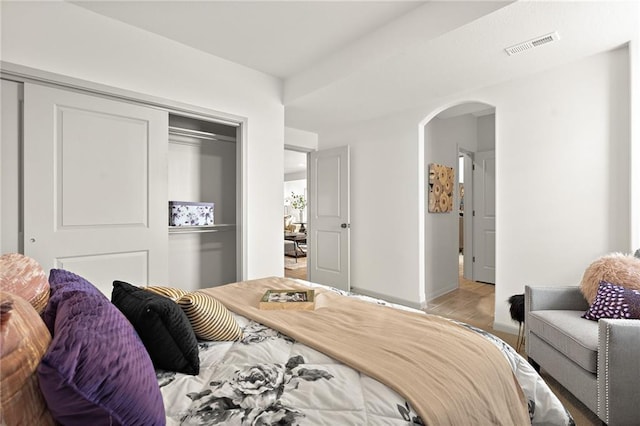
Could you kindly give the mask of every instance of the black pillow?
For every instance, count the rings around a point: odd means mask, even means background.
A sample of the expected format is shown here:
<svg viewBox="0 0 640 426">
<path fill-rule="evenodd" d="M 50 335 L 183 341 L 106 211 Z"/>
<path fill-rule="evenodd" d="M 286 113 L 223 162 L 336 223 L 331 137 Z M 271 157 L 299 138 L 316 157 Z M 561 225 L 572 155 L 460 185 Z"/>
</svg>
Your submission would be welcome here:
<svg viewBox="0 0 640 426">
<path fill-rule="evenodd" d="M 112 302 L 133 325 L 149 354 L 155 368 L 193 375 L 199 374 L 199 364 L 198 343 L 193 330 L 187 317 L 179 305 L 167 298 L 121 281 L 113 281 Z"/>
</svg>

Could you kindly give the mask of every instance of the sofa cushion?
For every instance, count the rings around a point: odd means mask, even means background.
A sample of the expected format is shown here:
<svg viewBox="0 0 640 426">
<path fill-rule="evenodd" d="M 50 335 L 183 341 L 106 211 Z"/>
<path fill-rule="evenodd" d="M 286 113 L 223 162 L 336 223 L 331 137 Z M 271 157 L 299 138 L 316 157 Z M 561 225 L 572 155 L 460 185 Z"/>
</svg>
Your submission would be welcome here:
<svg viewBox="0 0 640 426">
<path fill-rule="evenodd" d="M 290 227 L 293 223 L 293 216 L 291 215 L 285 215 L 284 218 L 284 231 L 286 232 L 290 232 Z"/>
<path fill-rule="evenodd" d="M 598 328 L 597 322 L 587 320 L 581 317 L 584 312 L 569 310 L 542 310 L 529 312 L 527 319 L 528 326 L 530 331 L 572 360 L 586 370 L 595 374 L 597 370 Z"/>
</svg>

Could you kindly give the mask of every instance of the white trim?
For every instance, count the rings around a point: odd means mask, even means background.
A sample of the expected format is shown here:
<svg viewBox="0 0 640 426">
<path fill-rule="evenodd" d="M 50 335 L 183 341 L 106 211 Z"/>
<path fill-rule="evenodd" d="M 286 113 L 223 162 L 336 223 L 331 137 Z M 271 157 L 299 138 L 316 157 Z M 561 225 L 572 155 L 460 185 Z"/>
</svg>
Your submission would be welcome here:
<svg viewBox="0 0 640 426">
<path fill-rule="evenodd" d="M 244 119 L 242 124 L 236 134 L 236 188 L 240 190 L 240 194 L 236 199 L 236 270 L 236 276 L 239 281 L 243 281 L 248 279 L 248 231 L 247 233 L 248 214 L 246 206 L 248 206 L 248 157 L 247 153 L 248 129 L 248 120 Z"/>
<path fill-rule="evenodd" d="M 30 82 L 89 93 L 96 95 L 135 103 L 158 108 L 183 116 L 215 122 L 236 127 L 246 122 L 247 118 L 239 116 L 166 99 L 128 90 L 41 70 L 0 60 L 0 78 L 21 82 Z"/>
<path fill-rule="evenodd" d="M 353 293 L 371 297 L 378 299 L 384 300 L 388 302 L 405 306 L 418 310 L 422 310 L 421 304 L 390 296 L 381 294 L 373 291 L 353 287 L 349 290 Z"/>
<path fill-rule="evenodd" d="M 493 329 L 497 331 L 499 331 L 511 334 L 518 335 L 519 330 L 518 326 L 511 324 L 506 324 L 499 322 L 494 321 L 493 325 Z"/>
<path fill-rule="evenodd" d="M 629 108 L 630 130 L 630 144 L 629 148 L 630 166 L 630 236 L 629 247 L 631 254 L 640 247 L 640 80 L 637 78 L 640 73 L 640 36 L 628 43 L 629 69 L 630 103 Z"/>
<path fill-rule="evenodd" d="M 317 148 L 312 148 L 297 146 L 296 145 L 284 144 L 284 150 L 288 150 L 293 151 L 304 153 L 308 153 L 312 152 L 317 151 Z"/>
</svg>

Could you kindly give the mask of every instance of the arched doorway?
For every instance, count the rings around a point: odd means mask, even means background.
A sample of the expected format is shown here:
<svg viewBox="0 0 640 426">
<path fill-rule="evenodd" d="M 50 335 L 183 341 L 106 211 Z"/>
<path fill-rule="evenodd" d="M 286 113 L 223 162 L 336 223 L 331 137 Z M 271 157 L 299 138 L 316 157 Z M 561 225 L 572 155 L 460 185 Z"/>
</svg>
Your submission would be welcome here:
<svg viewBox="0 0 640 426">
<path fill-rule="evenodd" d="M 458 288 L 458 281 L 460 274 L 460 253 L 463 259 L 462 275 L 469 280 L 495 283 L 495 107 L 483 102 L 466 102 L 441 107 L 421 123 L 423 150 L 421 167 L 424 172 L 424 231 L 422 236 L 424 252 L 424 283 L 425 299 L 428 301 Z M 453 208 L 447 212 L 429 212 L 429 169 L 432 164 L 443 165 L 454 169 Z"/>
</svg>

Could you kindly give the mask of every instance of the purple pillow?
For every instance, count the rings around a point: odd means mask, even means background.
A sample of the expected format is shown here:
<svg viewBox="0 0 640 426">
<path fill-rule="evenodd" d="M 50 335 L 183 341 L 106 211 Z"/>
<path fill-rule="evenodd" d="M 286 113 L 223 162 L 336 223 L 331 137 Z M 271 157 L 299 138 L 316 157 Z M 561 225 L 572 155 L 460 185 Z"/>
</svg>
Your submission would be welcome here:
<svg viewBox="0 0 640 426">
<path fill-rule="evenodd" d="M 66 271 L 53 269 L 50 274 L 51 298 L 42 316 L 52 331 L 53 339 L 37 370 L 40 387 L 54 419 L 63 425 L 164 425 L 166 421 L 162 398 L 151 359 L 132 326 L 116 307 L 94 286 L 81 277 Z"/>
<path fill-rule="evenodd" d="M 59 269 L 51 269 L 49 277 L 50 295 L 50 299 L 45 309 L 42 313 L 42 317 L 50 332 L 53 335 L 58 308 L 59 304 L 63 302 L 74 294 L 78 293 L 95 295 L 96 297 L 103 296 L 105 300 L 109 301 L 96 287 L 81 277 L 68 271 Z M 52 297 L 55 293 L 56 297 Z"/>
<path fill-rule="evenodd" d="M 603 318 L 640 319 L 640 291 L 626 288 L 621 286 L 615 285 L 605 281 L 601 281 L 594 301 L 582 317 L 591 320 L 597 320 Z"/>
</svg>

